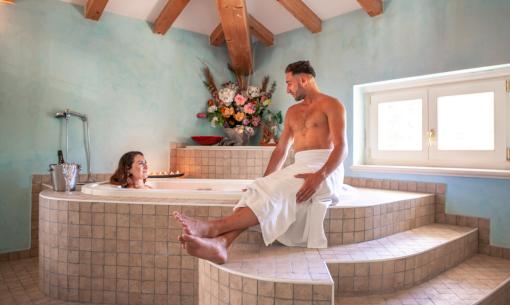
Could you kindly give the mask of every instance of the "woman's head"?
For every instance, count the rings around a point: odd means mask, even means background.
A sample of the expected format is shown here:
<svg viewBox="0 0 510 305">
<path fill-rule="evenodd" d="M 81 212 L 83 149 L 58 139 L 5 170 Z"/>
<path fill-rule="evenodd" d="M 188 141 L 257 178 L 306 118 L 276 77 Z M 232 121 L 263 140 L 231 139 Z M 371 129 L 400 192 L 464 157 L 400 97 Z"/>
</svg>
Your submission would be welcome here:
<svg viewBox="0 0 510 305">
<path fill-rule="evenodd" d="M 117 169 L 110 179 L 110 182 L 115 185 L 119 185 L 123 187 L 127 187 L 131 185 L 136 185 L 140 181 L 145 182 L 148 176 L 148 168 L 147 163 L 142 153 L 138 151 L 131 151 L 126 153 L 120 158 L 119 163 Z"/>
</svg>

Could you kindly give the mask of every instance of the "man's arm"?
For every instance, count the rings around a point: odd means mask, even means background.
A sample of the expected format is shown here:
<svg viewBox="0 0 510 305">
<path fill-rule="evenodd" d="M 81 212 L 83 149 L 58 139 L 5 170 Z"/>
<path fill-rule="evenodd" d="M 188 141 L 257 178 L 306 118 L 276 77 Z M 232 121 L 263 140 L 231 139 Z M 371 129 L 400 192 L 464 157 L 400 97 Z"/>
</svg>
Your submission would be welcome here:
<svg viewBox="0 0 510 305">
<path fill-rule="evenodd" d="M 309 174 L 301 174 L 295 176 L 298 178 L 304 178 L 304 183 L 303 185 L 296 195 L 297 202 L 307 201 L 316 191 L 319 186 L 332 172 L 338 168 L 347 155 L 346 122 L 345 108 L 340 102 L 336 101 L 328 103 L 328 110 L 325 112 L 328 119 L 328 126 L 331 140 L 333 145 L 333 149 L 328 158 L 328 159 L 321 169 L 315 173 Z"/>
<path fill-rule="evenodd" d="M 271 155 L 269 163 L 263 176 L 269 175 L 275 171 L 280 169 L 284 162 L 286 158 L 288 151 L 290 147 L 293 142 L 293 136 L 289 121 L 289 111 L 287 111 L 287 115 L 285 117 L 283 130 L 277 145 L 273 151 Z"/>
<path fill-rule="evenodd" d="M 322 168 L 317 172 L 325 178 L 331 174 L 335 170 L 339 167 L 346 157 L 348 152 L 347 145 L 346 126 L 346 119 L 345 108 L 341 103 L 336 101 L 333 105 L 332 110 L 327 112 L 329 130 L 333 145 L 333 149 L 328 159 Z"/>
</svg>

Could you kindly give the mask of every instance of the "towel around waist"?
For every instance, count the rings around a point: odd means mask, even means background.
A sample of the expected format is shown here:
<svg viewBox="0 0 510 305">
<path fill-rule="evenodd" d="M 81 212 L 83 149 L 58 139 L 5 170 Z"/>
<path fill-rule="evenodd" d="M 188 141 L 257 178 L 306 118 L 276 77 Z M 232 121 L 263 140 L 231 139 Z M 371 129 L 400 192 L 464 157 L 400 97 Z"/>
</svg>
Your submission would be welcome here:
<svg viewBox="0 0 510 305">
<path fill-rule="evenodd" d="M 295 163 L 298 164 L 302 163 L 321 162 L 326 162 L 332 150 L 333 149 L 316 149 L 312 150 L 306 150 L 295 153 Z"/>
</svg>

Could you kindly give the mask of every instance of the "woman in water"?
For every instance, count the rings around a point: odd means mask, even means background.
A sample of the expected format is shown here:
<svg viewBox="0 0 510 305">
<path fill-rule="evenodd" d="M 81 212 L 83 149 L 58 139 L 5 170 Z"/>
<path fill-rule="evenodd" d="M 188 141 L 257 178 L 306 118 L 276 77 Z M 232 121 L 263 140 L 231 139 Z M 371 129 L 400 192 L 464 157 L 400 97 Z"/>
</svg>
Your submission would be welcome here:
<svg viewBox="0 0 510 305">
<path fill-rule="evenodd" d="M 124 188 L 150 189 L 145 183 L 148 176 L 148 166 L 143 154 L 138 151 L 131 151 L 126 153 L 120 158 L 117 170 L 115 172 L 110 179 L 110 183 L 114 185 L 118 185 Z"/>
</svg>

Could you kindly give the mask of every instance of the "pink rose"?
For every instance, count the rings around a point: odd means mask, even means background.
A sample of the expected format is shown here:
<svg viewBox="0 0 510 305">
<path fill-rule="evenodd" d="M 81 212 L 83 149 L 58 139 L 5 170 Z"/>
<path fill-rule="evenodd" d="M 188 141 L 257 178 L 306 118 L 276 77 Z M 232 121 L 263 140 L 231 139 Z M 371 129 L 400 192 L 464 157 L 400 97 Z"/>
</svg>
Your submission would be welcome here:
<svg viewBox="0 0 510 305">
<path fill-rule="evenodd" d="M 261 120 L 260 117 L 256 116 L 257 117 L 253 117 L 252 120 L 252 125 L 255 127 L 257 127 L 259 124 Z"/>
<path fill-rule="evenodd" d="M 249 119 L 244 119 L 243 121 L 243 125 L 247 126 L 250 122 Z"/>
<path fill-rule="evenodd" d="M 240 106 L 244 105 L 247 99 L 243 96 L 239 94 L 237 94 L 234 99 L 235 103 Z"/>
<path fill-rule="evenodd" d="M 207 114 L 205 113 L 197 113 L 196 116 L 198 118 L 206 118 L 207 116 Z"/>
<path fill-rule="evenodd" d="M 243 109 L 245 113 L 252 114 L 254 113 L 256 109 L 255 110 L 255 105 L 252 103 L 248 103 L 250 104 L 246 104 Z"/>
</svg>

